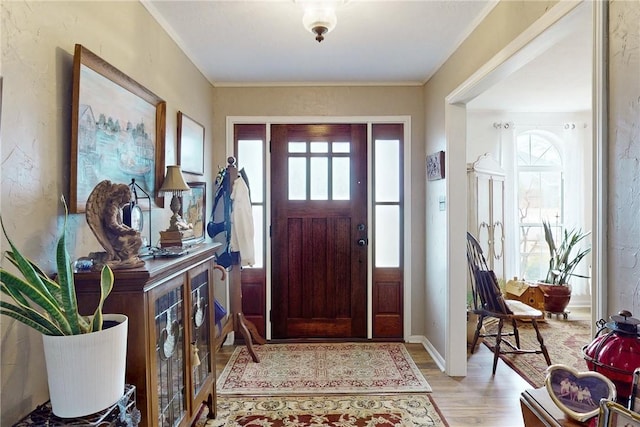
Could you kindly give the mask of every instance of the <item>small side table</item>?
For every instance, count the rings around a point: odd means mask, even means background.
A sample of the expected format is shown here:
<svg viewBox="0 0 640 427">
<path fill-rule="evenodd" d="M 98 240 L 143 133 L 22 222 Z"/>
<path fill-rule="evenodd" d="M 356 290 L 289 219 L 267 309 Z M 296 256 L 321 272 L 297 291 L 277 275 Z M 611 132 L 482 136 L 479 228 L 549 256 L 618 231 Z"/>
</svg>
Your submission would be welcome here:
<svg viewBox="0 0 640 427">
<path fill-rule="evenodd" d="M 124 394 L 120 401 L 108 408 L 95 414 L 90 415 L 78 418 L 59 418 L 52 413 L 50 401 L 38 406 L 37 408 L 13 426 L 14 427 L 50 426 L 54 427 L 89 426 L 112 427 L 137 427 L 140 421 L 140 412 L 136 406 L 135 386 L 131 385 L 126 385 Z"/>
<path fill-rule="evenodd" d="M 571 418 L 562 411 L 558 407 L 552 400 L 546 388 L 542 387 L 537 389 L 528 389 L 521 393 L 520 401 L 523 417 L 525 427 L 595 427 L 597 424 L 597 416 L 585 422 L 579 422 Z"/>
</svg>

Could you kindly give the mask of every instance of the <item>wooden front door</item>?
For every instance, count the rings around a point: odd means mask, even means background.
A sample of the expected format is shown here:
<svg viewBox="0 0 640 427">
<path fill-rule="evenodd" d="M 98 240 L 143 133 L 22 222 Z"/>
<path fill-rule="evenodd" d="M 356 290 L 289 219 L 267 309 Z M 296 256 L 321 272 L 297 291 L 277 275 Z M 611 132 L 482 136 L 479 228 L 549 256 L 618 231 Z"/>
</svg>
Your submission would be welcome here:
<svg viewBox="0 0 640 427">
<path fill-rule="evenodd" d="M 367 304 L 367 174 L 366 125 L 273 125 L 271 143 L 272 210 L 271 214 L 272 232 L 272 337 L 276 339 L 299 338 L 366 338 L 367 328 L 366 310 Z"/>
</svg>

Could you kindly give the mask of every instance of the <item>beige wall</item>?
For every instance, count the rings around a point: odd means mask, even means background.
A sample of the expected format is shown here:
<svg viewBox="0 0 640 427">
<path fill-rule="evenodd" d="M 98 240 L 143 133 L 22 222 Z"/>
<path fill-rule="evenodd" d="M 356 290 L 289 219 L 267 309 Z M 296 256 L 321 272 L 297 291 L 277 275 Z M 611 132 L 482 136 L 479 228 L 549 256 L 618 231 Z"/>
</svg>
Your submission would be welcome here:
<svg viewBox="0 0 640 427">
<path fill-rule="evenodd" d="M 427 83 L 424 88 L 425 106 L 426 154 L 446 149 L 445 124 L 445 98 L 460 85 L 549 9 L 556 1 L 517 1 L 513 0 L 499 3 L 439 70 Z M 447 318 L 457 317 L 461 323 L 465 321 L 464 309 L 459 313 L 449 313 L 444 300 L 447 293 L 447 268 L 462 268 L 466 269 L 466 265 L 448 265 L 447 252 L 447 211 L 439 211 L 439 199 L 447 194 L 447 180 L 451 180 L 451 174 L 458 174 L 457 182 L 466 182 L 465 178 L 458 175 L 466 173 L 462 167 L 457 170 L 447 167 L 448 178 L 444 180 L 427 182 L 425 200 L 426 205 L 425 228 L 426 253 L 425 294 L 424 306 L 426 315 L 425 324 L 426 337 L 442 357 L 447 358 L 447 338 L 445 334 Z M 466 151 L 455 152 L 448 150 L 447 156 L 455 157 L 456 163 L 462 164 Z M 459 217 L 462 224 L 466 223 L 466 214 L 461 212 L 453 213 Z M 466 192 L 466 188 L 451 188 L 451 192 Z M 447 210 L 451 201 L 447 200 Z"/>
<path fill-rule="evenodd" d="M 406 196 L 412 200 L 413 236 L 424 236 L 423 220 L 424 214 L 424 184 L 425 168 L 423 143 L 424 127 L 422 89 L 418 87 L 366 87 L 285 87 L 263 88 L 215 88 L 215 141 L 224 141 L 224 123 L 227 116 L 311 116 L 315 117 L 330 116 L 393 116 L 406 115 L 411 117 L 412 161 L 412 169 L 411 194 Z M 424 286 L 424 242 L 422 238 L 416 238 L 411 242 L 412 274 L 411 303 L 412 325 L 411 334 L 424 335 Z"/>
<path fill-rule="evenodd" d="M 60 194 L 68 195 L 72 66 L 74 45 L 80 43 L 167 102 L 166 155 L 167 164 L 175 163 L 177 111 L 182 111 L 203 124 L 207 131 L 206 157 L 211 155 L 211 135 L 213 111 L 213 88 L 138 2 L 38 2 L 2 1 L 2 63 L 3 88 L 1 134 L 1 197 L 2 217 L 13 240 L 29 256 L 50 271 L 54 269 L 52 254 L 59 229 L 62 210 Z M 1 354 L 1 388 L 0 425 L 11 425 L 48 398 L 42 346 L 40 335 L 4 316 L 0 316 Z M 73 259 L 101 248 L 86 224 L 85 214 L 70 216 L 69 252 Z M 154 209 L 154 233 L 168 225 L 168 209 Z M 212 165 L 206 164 L 206 178 L 211 176 Z M 6 249 L 6 242 L 2 238 L 2 250 Z"/>
</svg>

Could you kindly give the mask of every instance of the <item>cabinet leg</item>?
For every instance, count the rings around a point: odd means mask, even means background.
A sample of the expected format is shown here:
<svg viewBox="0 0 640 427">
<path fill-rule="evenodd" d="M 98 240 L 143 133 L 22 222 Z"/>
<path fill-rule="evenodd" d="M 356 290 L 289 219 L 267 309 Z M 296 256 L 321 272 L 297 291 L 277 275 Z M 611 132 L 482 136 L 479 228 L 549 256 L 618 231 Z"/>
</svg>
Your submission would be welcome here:
<svg viewBox="0 0 640 427">
<path fill-rule="evenodd" d="M 210 393 L 207 401 L 208 411 L 207 419 L 212 419 L 216 418 L 217 414 L 217 406 L 216 402 L 215 391 L 214 393 Z M 215 383 L 213 387 L 215 388 Z"/>
</svg>

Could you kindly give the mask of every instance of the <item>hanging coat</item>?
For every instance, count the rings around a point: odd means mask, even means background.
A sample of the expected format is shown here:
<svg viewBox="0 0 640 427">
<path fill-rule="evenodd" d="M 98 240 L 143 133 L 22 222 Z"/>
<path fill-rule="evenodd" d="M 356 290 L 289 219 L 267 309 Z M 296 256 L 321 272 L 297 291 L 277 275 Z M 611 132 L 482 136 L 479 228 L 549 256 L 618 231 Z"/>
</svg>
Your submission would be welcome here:
<svg viewBox="0 0 640 427">
<path fill-rule="evenodd" d="M 240 174 L 233 184 L 233 189 L 231 195 L 232 204 L 231 219 L 231 251 L 240 253 L 241 266 L 252 266 L 255 262 L 254 239 L 254 228 L 252 210 L 249 189 L 244 179 Z"/>
</svg>

